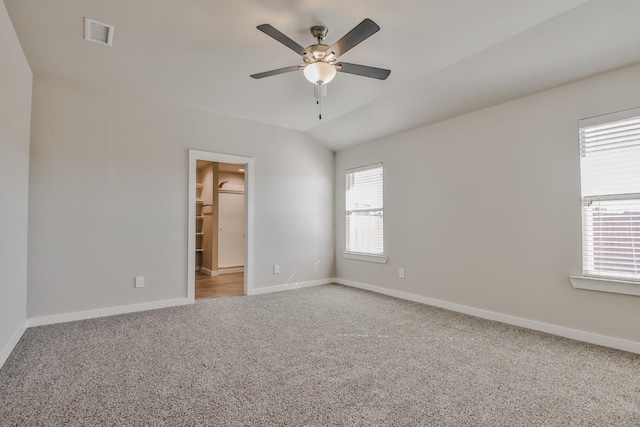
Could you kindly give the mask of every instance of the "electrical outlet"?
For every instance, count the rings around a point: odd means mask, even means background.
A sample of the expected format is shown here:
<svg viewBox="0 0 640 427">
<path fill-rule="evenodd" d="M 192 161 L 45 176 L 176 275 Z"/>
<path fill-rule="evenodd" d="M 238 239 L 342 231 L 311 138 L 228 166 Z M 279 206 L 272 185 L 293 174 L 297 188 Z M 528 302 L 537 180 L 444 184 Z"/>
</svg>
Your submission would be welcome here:
<svg viewBox="0 0 640 427">
<path fill-rule="evenodd" d="M 398 274 L 399 278 L 404 279 L 405 277 L 405 269 L 403 268 L 399 268 Z"/>
<path fill-rule="evenodd" d="M 279 274 L 280 271 L 279 264 L 275 264 L 274 266 L 273 264 L 273 274 Z"/>
<path fill-rule="evenodd" d="M 140 288 L 144 287 L 145 283 L 145 279 L 144 276 L 136 276 L 135 279 L 135 286 L 136 288 Z"/>
</svg>

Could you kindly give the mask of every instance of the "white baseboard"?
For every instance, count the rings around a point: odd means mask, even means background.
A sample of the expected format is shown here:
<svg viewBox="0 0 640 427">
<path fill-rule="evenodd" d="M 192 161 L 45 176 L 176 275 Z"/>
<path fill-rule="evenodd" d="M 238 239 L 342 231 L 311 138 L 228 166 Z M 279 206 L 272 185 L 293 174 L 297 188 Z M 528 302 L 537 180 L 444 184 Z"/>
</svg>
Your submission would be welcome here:
<svg viewBox="0 0 640 427">
<path fill-rule="evenodd" d="M 9 357 L 12 352 L 27 328 L 27 321 L 22 326 L 18 328 L 5 346 L 0 353 L 0 369 Z"/>
<path fill-rule="evenodd" d="M 167 300 L 113 307 L 84 311 L 30 318 L 27 321 L 27 326 L 30 327 L 46 325 L 74 321 L 115 315 L 170 307 L 191 304 L 194 302 L 186 298 Z"/>
<path fill-rule="evenodd" d="M 331 283 L 336 283 L 336 279 L 330 278 L 325 279 L 321 279 L 310 281 L 301 282 L 285 284 L 267 287 L 259 288 L 253 288 L 248 295 L 256 295 L 284 291 L 304 288 L 323 285 Z"/>
<path fill-rule="evenodd" d="M 332 282 L 352 287 L 366 290 L 398 298 L 442 308 L 474 316 L 543 332 L 589 343 L 640 354 L 640 342 L 631 341 L 592 333 L 528 319 L 449 302 L 385 288 L 358 282 L 336 278 Z"/>
</svg>

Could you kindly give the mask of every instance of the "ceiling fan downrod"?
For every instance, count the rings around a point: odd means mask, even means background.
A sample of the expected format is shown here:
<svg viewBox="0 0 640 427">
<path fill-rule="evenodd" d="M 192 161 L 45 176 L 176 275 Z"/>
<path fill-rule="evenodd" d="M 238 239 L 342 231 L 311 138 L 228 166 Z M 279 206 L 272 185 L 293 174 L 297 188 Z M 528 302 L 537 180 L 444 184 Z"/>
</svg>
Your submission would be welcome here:
<svg viewBox="0 0 640 427">
<path fill-rule="evenodd" d="M 328 33 L 328 28 L 324 26 L 314 26 L 310 28 L 310 31 L 313 37 L 317 39 L 319 45 L 320 44 L 321 44 L 325 39 Z"/>
</svg>

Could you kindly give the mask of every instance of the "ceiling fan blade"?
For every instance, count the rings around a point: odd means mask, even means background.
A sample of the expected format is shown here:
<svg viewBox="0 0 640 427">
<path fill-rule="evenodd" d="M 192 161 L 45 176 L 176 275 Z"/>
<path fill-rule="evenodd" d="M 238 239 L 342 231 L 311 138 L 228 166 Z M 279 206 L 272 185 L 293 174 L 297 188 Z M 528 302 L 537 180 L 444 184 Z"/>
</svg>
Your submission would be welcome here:
<svg viewBox="0 0 640 427">
<path fill-rule="evenodd" d="M 307 55 L 307 50 L 291 39 L 269 24 L 264 24 L 257 26 L 257 30 L 258 29 L 269 36 L 283 44 L 302 56 Z"/>
<path fill-rule="evenodd" d="M 339 40 L 330 47 L 326 52 L 329 53 L 333 52 L 336 58 L 340 56 L 375 33 L 380 30 L 379 26 L 369 18 L 366 18 Z"/>
<path fill-rule="evenodd" d="M 255 79 L 259 79 L 267 77 L 285 73 L 296 71 L 302 68 L 298 65 L 294 65 L 296 66 L 291 66 L 259 73 L 249 76 Z"/>
<path fill-rule="evenodd" d="M 377 79 L 384 80 L 390 75 L 390 70 L 367 66 L 355 64 L 341 62 L 341 63 L 336 64 L 336 69 L 341 72 L 363 76 Z"/>
</svg>

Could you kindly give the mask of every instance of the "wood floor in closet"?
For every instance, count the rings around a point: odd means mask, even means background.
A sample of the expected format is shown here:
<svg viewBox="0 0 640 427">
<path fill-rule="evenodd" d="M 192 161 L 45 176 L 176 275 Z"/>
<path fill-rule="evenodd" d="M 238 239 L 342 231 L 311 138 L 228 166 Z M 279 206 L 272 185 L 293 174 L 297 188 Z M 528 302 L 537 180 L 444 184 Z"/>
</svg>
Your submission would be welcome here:
<svg viewBox="0 0 640 427">
<path fill-rule="evenodd" d="M 196 299 L 213 298 L 231 296 L 239 296 L 244 295 L 244 273 L 234 273 L 215 276 L 211 276 L 201 273 L 196 273 L 196 280 L 195 293 Z"/>
</svg>

